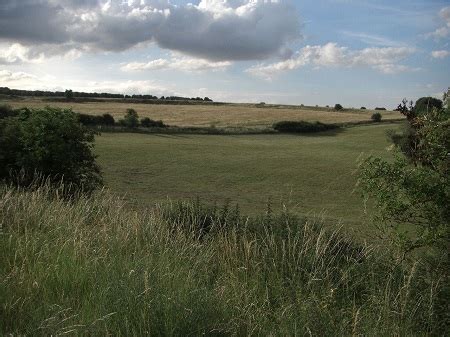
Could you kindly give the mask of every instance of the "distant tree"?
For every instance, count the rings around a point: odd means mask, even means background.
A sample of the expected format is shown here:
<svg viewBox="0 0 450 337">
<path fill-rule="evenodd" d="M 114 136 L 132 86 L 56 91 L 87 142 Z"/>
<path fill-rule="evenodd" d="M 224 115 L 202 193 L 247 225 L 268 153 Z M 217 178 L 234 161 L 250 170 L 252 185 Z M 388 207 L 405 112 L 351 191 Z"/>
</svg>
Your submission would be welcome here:
<svg viewBox="0 0 450 337">
<path fill-rule="evenodd" d="M 444 106 L 442 100 L 432 97 L 422 97 L 417 100 L 414 107 L 414 110 L 417 115 L 420 115 L 432 110 L 434 108 L 440 109 Z"/>
<path fill-rule="evenodd" d="M 340 104 L 335 104 L 334 109 L 334 110 L 338 111 L 343 110 L 343 106 Z"/>
<path fill-rule="evenodd" d="M 379 112 L 375 112 L 377 113 L 372 114 L 371 119 L 372 121 L 376 122 L 380 122 L 382 120 L 382 116 Z"/>
<path fill-rule="evenodd" d="M 213 102 L 211 101 L 213 100 L 208 97 L 204 97 L 203 101 L 204 99 L 204 101 Z"/>
<path fill-rule="evenodd" d="M 147 117 L 144 118 L 140 120 L 141 126 L 146 127 L 156 127 L 163 128 L 167 126 L 161 121 L 160 120 L 158 121 L 153 120 Z"/>
<path fill-rule="evenodd" d="M 74 95 L 72 90 L 65 90 L 65 91 L 64 95 L 67 100 L 70 100 L 74 98 Z"/>
<path fill-rule="evenodd" d="M 387 108 L 381 107 L 377 107 L 373 110 L 385 111 L 386 109 Z"/>
<path fill-rule="evenodd" d="M 126 113 L 123 119 L 121 120 L 121 124 L 129 128 L 135 128 L 139 126 L 139 121 L 137 112 L 133 109 L 127 109 Z"/>
<path fill-rule="evenodd" d="M 366 107 L 363 106 L 359 109 L 362 110 L 366 110 Z"/>
<path fill-rule="evenodd" d="M 107 113 L 102 115 L 103 119 L 103 124 L 106 125 L 111 126 L 115 124 L 115 122 L 114 118 L 111 114 Z"/>
</svg>

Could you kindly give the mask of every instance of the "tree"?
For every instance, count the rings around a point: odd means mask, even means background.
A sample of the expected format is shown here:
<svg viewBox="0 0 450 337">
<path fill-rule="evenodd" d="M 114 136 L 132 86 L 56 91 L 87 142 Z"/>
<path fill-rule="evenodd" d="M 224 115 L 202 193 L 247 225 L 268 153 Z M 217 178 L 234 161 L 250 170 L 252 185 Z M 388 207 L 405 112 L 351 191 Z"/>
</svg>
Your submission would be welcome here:
<svg viewBox="0 0 450 337">
<path fill-rule="evenodd" d="M 139 126 L 139 120 L 137 112 L 133 109 L 127 109 L 126 113 L 123 120 L 121 120 L 121 124 L 129 128 L 135 128 Z"/>
<path fill-rule="evenodd" d="M 337 111 L 343 110 L 343 106 L 340 104 L 335 104 L 334 109 Z"/>
<path fill-rule="evenodd" d="M 71 90 L 65 90 L 65 97 L 68 101 L 69 100 L 73 99 L 74 95 L 73 96 L 73 91 Z"/>
<path fill-rule="evenodd" d="M 438 109 L 442 109 L 443 108 L 443 104 L 442 100 L 432 97 L 422 97 L 417 100 L 416 103 L 414 107 L 414 111 L 417 115 L 426 113 L 434 108 Z"/>
<path fill-rule="evenodd" d="M 372 115 L 371 117 L 372 121 L 376 122 L 380 122 L 382 119 L 382 115 L 378 112 L 377 112 L 373 114 Z"/>
<path fill-rule="evenodd" d="M 389 236 L 405 254 L 417 248 L 429 246 L 445 254 L 450 247 L 449 234 L 450 211 L 448 205 L 450 198 L 449 170 L 450 132 L 449 110 L 435 108 L 418 114 L 416 109 L 407 106 L 406 99 L 398 108 L 407 118 L 409 133 L 403 137 L 399 147 L 402 153 L 398 153 L 394 161 L 389 161 L 372 156 L 365 159 L 360 163 L 359 182 L 365 198 L 369 198 L 373 200 L 377 210 L 376 219 L 391 235 Z"/>
<path fill-rule="evenodd" d="M 21 110 L 18 117 L 10 117 L 0 120 L 0 173 L 0 179 L 9 182 L 14 182 L 26 186 L 33 182 L 37 175 L 48 180 L 52 183 L 64 182 L 69 191 L 80 191 L 89 193 L 102 184 L 102 180 L 99 167 L 95 161 L 96 156 L 92 152 L 95 132 L 80 124 L 75 113 L 70 110 L 65 110 L 47 107 L 42 109 Z"/>
</svg>

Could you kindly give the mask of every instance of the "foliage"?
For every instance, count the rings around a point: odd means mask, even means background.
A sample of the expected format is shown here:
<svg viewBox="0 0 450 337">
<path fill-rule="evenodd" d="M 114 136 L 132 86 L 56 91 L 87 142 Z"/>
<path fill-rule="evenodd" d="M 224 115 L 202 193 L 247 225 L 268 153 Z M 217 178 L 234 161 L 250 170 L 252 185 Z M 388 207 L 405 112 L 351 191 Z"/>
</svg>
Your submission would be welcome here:
<svg viewBox="0 0 450 337">
<path fill-rule="evenodd" d="M 6 118 L 9 117 L 15 116 L 19 113 L 15 110 L 13 110 L 11 106 L 6 104 L 2 104 L 1 106 L 0 104 L 0 119 Z"/>
<path fill-rule="evenodd" d="M 141 126 L 149 128 L 150 127 L 154 127 L 163 128 L 167 126 L 161 121 L 162 120 L 156 121 L 151 119 L 147 117 L 146 117 L 140 120 L 140 122 Z"/>
<path fill-rule="evenodd" d="M 359 109 L 362 110 L 366 110 L 367 108 L 363 106 Z"/>
<path fill-rule="evenodd" d="M 109 126 L 113 126 L 115 123 L 114 117 L 111 114 L 107 113 L 102 115 L 103 119 L 103 124 Z"/>
<path fill-rule="evenodd" d="M 102 116 L 79 113 L 76 113 L 77 117 L 80 123 L 86 126 L 113 126 L 115 123 L 113 116 L 109 114 L 103 114 Z"/>
<path fill-rule="evenodd" d="M 70 100 L 74 98 L 74 94 L 72 90 L 65 90 L 65 91 L 64 95 L 67 100 Z"/>
<path fill-rule="evenodd" d="M 382 107 L 377 107 L 373 110 L 377 110 L 386 111 L 386 108 Z"/>
<path fill-rule="evenodd" d="M 437 109 L 441 109 L 443 108 L 443 104 L 442 100 L 432 97 L 422 97 L 417 100 L 415 104 L 414 109 L 415 114 L 420 115 L 429 112 L 435 108 Z"/>
<path fill-rule="evenodd" d="M 450 215 L 448 204 L 450 197 L 449 170 L 450 133 L 449 110 L 436 109 L 417 115 L 415 109 L 408 108 L 405 99 L 399 109 L 407 117 L 409 134 L 405 138 L 401 135 L 394 139 L 400 139 L 399 147 L 406 156 L 397 156 L 393 162 L 386 161 L 372 156 L 363 160 L 360 167 L 360 181 L 364 195 L 373 199 L 379 212 L 378 217 L 379 222 L 387 226 L 388 230 L 393 232 L 395 241 L 405 253 L 424 246 L 431 246 L 442 252 L 446 252 L 449 246 L 449 231 Z"/>
<path fill-rule="evenodd" d="M 380 113 L 376 112 L 377 113 L 372 114 L 371 119 L 372 121 L 376 122 L 380 122 L 382 119 L 382 115 Z"/>
<path fill-rule="evenodd" d="M 343 106 L 340 104 L 335 104 L 334 109 L 334 110 L 338 111 L 343 110 Z"/>
<path fill-rule="evenodd" d="M 131 128 L 135 128 L 139 126 L 139 121 L 137 112 L 133 109 L 128 109 L 127 108 L 126 113 L 123 119 L 119 121 L 120 124 L 126 127 Z"/>
<path fill-rule="evenodd" d="M 316 121 L 317 122 L 297 121 L 281 121 L 273 124 L 273 128 L 279 132 L 290 133 L 309 133 L 320 132 L 339 128 L 339 126 L 335 124 L 327 124 Z"/>
<path fill-rule="evenodd" d="M 92 152 L 95 133 L 79 124 L 76 114 L 71 111 L 47 107 L 46 109 L 22 110 L 18 117 L 11 117 L 0 120 L 0 172 L 0 179 L 25 185 L 30 185 L 37 175 L 56 183 L 62 180 L 73 190 L 77 190 L 89 193 L 102 183 L 99 166 L 95 163 L 95 157 Z"/>
<path fill-rule="evenodd" d="M 178 216 L 175 209 L 171 217 L 162 217 L 159 208 L 136 212 L 121 200 L 105 191 L 69 203 L 53 195 L 53 190 L 44 186 L 32 192 L 8 188 L 0 189 L 0 221 L 3 225 L 0 241 L 0 297 L 2 301 L 0 327 L 0 335 L 119 335 L 124 336 L 147 335 L 165 336 L 194 335 L 245 336 L 249 335 L 376 336 L 444 336 L 449 329 L 445 320 L 446 308 L 437 306 L 442 296 L 442 279 L 439 274 L 427 274 L 420 265 L 393 264 L 388 249 L 354 243 L 341 232 L 313 221 L 304 221 L 286 212 L 272 217 L 273 226 L 264 226 L 253 219 L 255 230 L 249 230 L 246 223 L 227 222 L 227 231 L 212 231 L 200 241 L 188 229 L 178 230 L 171 219 L 196 218 L 188 211 L 193 207 L 181 208 Z"/>
</svg>

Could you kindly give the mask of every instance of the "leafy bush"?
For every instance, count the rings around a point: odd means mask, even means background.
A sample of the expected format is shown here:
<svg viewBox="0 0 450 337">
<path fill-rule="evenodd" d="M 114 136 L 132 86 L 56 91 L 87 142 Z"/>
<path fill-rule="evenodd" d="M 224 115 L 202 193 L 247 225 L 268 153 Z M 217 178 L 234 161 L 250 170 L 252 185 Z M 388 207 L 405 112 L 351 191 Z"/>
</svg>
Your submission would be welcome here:
<svg viewBox="0 0 450 337">
<path fill-rule="evenodd" d="M 395 136 L 400 149 L 405 156 L 398 155 L 394 162 L 372 156 L 362 161 L 360 168 L 360 182 L 365 197 L 373 199 L 379 211 L 377 220 L 386 227 L 392 238 L 405 253 L 424 246 L 430 246 L 439 250 L 447 255 L 450 242 L 449 231 L 450 215 L 448 204 L 450 197 L 449 165 L 448 154 L 450 150 L 450 135 L 449 110 L 435 109 L 418 116 L 414 109 L 407 109 L 406 99 L 400 107 L 402 112 L 407 117 L 408 127 L 408 134 Z M 412 233 L 406 234 L 404 229 L 413 227 Z"/>
<path fill-rule="evenodd" d="M 417 115 L 423 114 L 429 112 L 435 108 L 437 109 L 441 109 L 443 108 L 443 104 L 442 100 L 432 97 L 422 97 L 417 100 L 414 107 L 414 110 Z"/>
<path fill-rule="evenodd" d="M 379 112 L 375 112 L 377 113 L 372 114 L 371 119 L 372 121 L 376 122 L 380 122 L 382 120 L 382 116 Z"/>
<path fill-rule="evenodd" d="M 147 117 L 146 117 L 140 120 L 140 122 L 141 126 L 146 127 L 154 127 L 163 128 L 167 126 L 161 121 L 162 120 L 156 121 L 151 119 Z"/>
<path fill-rule="evenodd" d="M 364 106 L 359 109 L 361 110 L 366 110 L 366 106 L 365 108 Z"/>
<path fill-rule="evenodd" d="M 80 125 L 78 116 L 70 110 L 65 110 L 47 107 L 43 109 L 23 110 L 18 117 L 11 117 L 0 120 L 0 172 L 0 179 L 10 182 L 15 182 L 26 186 L 33 182 L 37 174 L 53 183 L 63 181 L 74 191 L 91 192 L 102 183 L 99 166 L 95 163 L 95 157 L 92 152 L 94 139 L 94 132 Z"/>
<path fill-rule="evenodd" d="M 340 104 L 335 104 L 334 109 L 337 111 L 343 110 L 343 106 Z"/>
<path fill-rule="evenodd" d="M 103 119 L 103 124 L 109 126 L 113 126 L 115 123 L 114 117 L 110 114 L 107 113 L 102 115 Z"/>
<path fill-rule="evenodd" d="M 387 109 L 383 107 L 377 107 L 373 110 L 379 110 L 384 111 Z"/>
<path fill-rule="evenodd" d="M 131 128 L 135 128 L 139 126 L 139 121 L 137 112 L 133 109 L 127 109 L 126 113 L 123 119 L 119 121 L 119 124 L 126 127 Z"/>
<path fill-rule="evenodd" d="M 15 110 L 13 110 L 11 106 L 4 104 L 2 105 L 0 105 L 0 119 L 6 118 L 8 117 L 15 116 L 19 113 Z"/>
<path fill-rule="evenodd" d="M 290 133 L 309 133 L 320 132 L 335 129 L 340 127 L 335 124 L 325 124 L 320 122 L 294 121 L 281 121 L 273 124 L 273 128 L 279 132 Z"/>
</svg>

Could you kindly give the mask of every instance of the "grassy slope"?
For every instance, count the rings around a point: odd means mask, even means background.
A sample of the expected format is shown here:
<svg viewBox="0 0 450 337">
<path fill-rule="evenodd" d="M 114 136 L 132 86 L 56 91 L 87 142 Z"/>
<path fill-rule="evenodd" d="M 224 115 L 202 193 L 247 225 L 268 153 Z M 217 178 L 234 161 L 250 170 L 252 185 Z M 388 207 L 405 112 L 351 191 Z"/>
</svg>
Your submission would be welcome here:
<svg viewBox="0 0 450 337">
<path fill-rule="evenodd" d="M 262 335 L 269 336 L 305 335 L 310 336 L 402 336 L 445 335 L 445 297 L 437 302 L 443 279 L 437 275 L 427 275 L 420 270 L 420 264 L 411 267 L 391 261 L 387 251 L 353 245 L 336 233 L 330 234 L 317 225 L 299 222 L 284 217 L 273 222 L 283 232 L 277 233 L 271 225 L 263 231 L 241 231 L 231 228 L 225 232 L 215 232 L 200 241 L 193 239 L 189 231 L 175 228 L 161 216 L 160 211 L 132 212 L 108 193 L 97 194 L 92 198 L 69 202 L 53 197 L 57 193 L 42 188 L 31 193 L 0 188 L 0 221 L 2 228 L 0 239 L 0 335 L 54 336 L 65 335 L 106 336 L 199 336 L 203 335 L 234 336 Z"/>
<path fill-rule="evenodd" d="M 36 98 L 27 98 L 23 100 L 5 100 L 1 102 L 9 104 L 16 108 L 21 107 L 44 107 L 48 105 L 70 108 L 77 112 L 96 114 L 110 113 L 117 119 L 122 118 L 127 108 L 134 108 L 138 113 L 140 117 L 148 117 L 158 120 L 162 120 L 167 124 L 181 126 L 206 126 L 215 125 L 219 127 L 233 126 L 254 127 L 265 127 L 282 120 L 299 120 L 329 122 L 349 122 L 370 120 L 373 110 L 352 110 L 337 112 L 331 109 L 303 107 L 273 107 L 269 106 L 260 108 L 247 104 L 232 104 L 219 106 L 207 105 L 160 105 L 128 103 L 118 103 L 113 100 L 106 102 L 89 102 L 85 103 L 61 102 L 45 102 Z M 386 111 L 380 111 L 384 119 L 395 119 L 399 118 L 398 112 Z"/>
<path fill-rule="evenodd" d="M 347 222 L 364 220 L 363 204 L 357 192 L 353 193 L 356 178 L 353 174 L 357 164 L 357 158 L 363 152 L 387 155 L 385 149 L 388 144 L 385 133 L 396 125 L 377 125 L 351 128 L 338 133 L 324 133 L 311 136 L 287 135 L 247 135 L 239 136 L 104 134 L 97 138 L 96 151 L 99 156 L 98 160 L 104 171 L 107 186 L 122 194 L 127 194 L 127 199 L 136 199 L 146 203 L 163 200 L 167 197 L 175 199 L 199 196 L 205 200 L 223 202 L 226 198 L 239 203 L 246 213 L 263 211 L 270 196 L 274 206 L 279 207 L 282 203 L 288 204 L 290 209 L 303 213 L 319 213 L 325 210 L 328 215 L 343 219 Z"/>
</svg>

